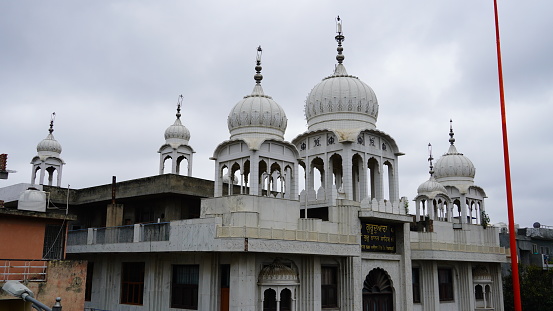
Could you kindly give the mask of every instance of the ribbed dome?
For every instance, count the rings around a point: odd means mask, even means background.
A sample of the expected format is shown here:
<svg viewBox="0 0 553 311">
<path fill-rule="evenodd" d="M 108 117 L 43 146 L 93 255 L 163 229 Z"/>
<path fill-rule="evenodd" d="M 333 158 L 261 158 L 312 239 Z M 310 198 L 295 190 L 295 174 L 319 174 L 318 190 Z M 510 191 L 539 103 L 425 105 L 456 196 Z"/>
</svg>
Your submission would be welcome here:
<svg viewBox="0 0 553 311">
<path fill-rule="evenodd" d="M 475 174 L 475 168 L 472 162 L 466 157 L 461 153 L 457 152 L 455 145 L 451 144 L 447 153 L 442 156 L 436 163 L 435 168 L 435 177 L 437 181 L 455 180 L 462 181 L 466 181 L 473 182 Z"/>
<path fill-rule="evenodd" d="M 431 176 L 430 179 L 421 184 L 418 188 L 417 191 L 419 195 L 425 194 L 440 193 L 447 195 L 447 191 L 443 185 L 437 182 L 433 176 Z"/>
<path fill-rule="evenodd" d="M 190 137 L 190 133 L 188 129 L 181 123 L 180 118 L 177 118 L 173 124 L 167 128 L 164 135 L 167 143 L 169 144 L 173 143 L 184 144 L 188 144 Z"/>
<path fill-rule="evenodd" d="M 273 263 L 264 267 L 260 272 L 258 280 L 259 284 L 277 284 L 281 283 L 288 284 L 298 283 L 298 276 L 296 272 L 291 268 L 281 263 L 279 259 L 275 259 Z"/>
<path fill-rule="evenodd" d="M 332 76 L 327 77 L 314 87 L 307 97 L 305 108 L 305 114 L 309 130 L 328 129 L 363 128 L 375 128 L 378 115 L 378 102 L 374 91 L 366 84 L 354 76 L 348 75 L 343 64 L 338 64 Z"/>
<path fill-rule="evenodd" d="M 239 138 L 260 137 L 280 140 L 284 140 L 284 135 L 287 125 L 287 118 L 283 109 L 271 97 L 264 94 L 261 86 L 258 82 L 255 86 L 251 95 L 246 96 L 236 104 L 229 114 L 228 119 L 228 127 L 231 135 L 231 139 Z"/>
<path fill-rule="evenodd" d="M 486 268 L 482 267 L 479 266 L 472 270 L 473 280 L 476 282 L 491 282 L 492 280 L 491 274 L 488 272 Z"/>
<path fill-rule="evenodd" d="M 37 149 L 38 155 L 57 156 L 62 152 L 62 147 L 60 143 L 56 140 L 51 132 L 50 132 L 47 137 L 43 140 L 37 145 Z"/>
</svg>

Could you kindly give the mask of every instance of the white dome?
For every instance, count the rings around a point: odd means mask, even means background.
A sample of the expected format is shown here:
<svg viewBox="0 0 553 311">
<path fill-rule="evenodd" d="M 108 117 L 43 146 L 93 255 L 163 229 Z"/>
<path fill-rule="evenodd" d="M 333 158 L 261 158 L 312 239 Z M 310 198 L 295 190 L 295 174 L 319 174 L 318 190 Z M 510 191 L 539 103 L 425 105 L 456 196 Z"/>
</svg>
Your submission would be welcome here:
<svg viewBox="0 0 553 311">
<path fill-rule="evenodd" d="M 417 191 L 419 195 L 425 194 L 442 193 L 446 195 L 447 195 L 447 191 L 443 185 L 436 181 L 434 177 L 432 176 L 431 175 L 430 179 L 421 184 L 418 188 Z"/>
<path fill-rule="evenodd" d="M 296 272 L 291 268 L 285 265 L 277 258 L 271 264 L 266 266 L 260 271 L 258 279 L 259 284 L 294 284 L 299 283 L 298 276 Z"/>
<path fill-rule="evenodd" d="M 442 156 L 436 163 L 435 168 L 435 177 L 437 181 L 460 181 L 473 182 L 475 174 L 475 168 L 472 162 L 466 157 L 457 151 L 455 145 L 451 144 L 447 153 Z"/>
<path fill-rule="evenodd" d="M 166 140 L 167 144 L 176 143 L 186 145 L 188 144 L 190 137 L 190 133 L 188 129 L 181 123 L 180 118 L 177 117 L 173 125 L 169 126 L 166 130 L 164 135 Z"/>
<path fill-rule="evenodd" d="M 314 87 L 307 97 L 305 108 L 305 114 L 309 130 L 328 129 L 361 128 L 368 128 L 372 129 L 376 128 L 376 123 L 378 115 L 378 102 L 374 91 L 366 84 L 354 76 L 348 75 L 343 64 L 338 64 L 332 76 L 327 77 Z"/>
<path fill-rule="evenodd" d="M 236 104 L 229 114 L 228 119 L 228 127 L 231 135 L 231 139 L 240 138 L 259 137 L 283 140 L 285 131 L 287 126 L 287 118 L 283 109 L 271 97 L 264 94 L 261 85 L 257 82 L 251 95 L 246 96 Z"/>
<path fill-rule="evenodd" d="M 60 143 L 56 140 L 55 139 L 52 133 L 50 132 L 46 138 L 40 142 L 37 146 L 37 151 L 39 155 L 54 156 L 59 156 L 59 155 L 62 151 L 62 147 Z"/>
</svg>

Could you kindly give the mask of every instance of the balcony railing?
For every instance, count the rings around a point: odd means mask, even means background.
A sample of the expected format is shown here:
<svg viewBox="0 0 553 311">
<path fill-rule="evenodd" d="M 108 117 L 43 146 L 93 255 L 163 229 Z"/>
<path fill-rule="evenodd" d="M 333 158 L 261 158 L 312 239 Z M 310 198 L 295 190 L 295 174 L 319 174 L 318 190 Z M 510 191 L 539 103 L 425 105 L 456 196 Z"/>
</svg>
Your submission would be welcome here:
<svg viewBox="0 0 553 311">
<path fill-rule="evenodd" d="M 70 230 L 68 235 L 67 246 L 81 245 L 104 244 L 129 243 L 153 241 L 168 241 L 169 239 L 170 226 L 168 222 L 162 223 L 136 224 L 135 225 L 114 227 L 93 228 L 78 230 Z"/>
<path fill-rule="evenodd" d="M 47 270 L 47 260 L 37 260 L 15 259 L 0 259 L 0 282 L 3 282 L 11 280 L 21 281 L 38 282 L 46 280 Z"/>
</svg>

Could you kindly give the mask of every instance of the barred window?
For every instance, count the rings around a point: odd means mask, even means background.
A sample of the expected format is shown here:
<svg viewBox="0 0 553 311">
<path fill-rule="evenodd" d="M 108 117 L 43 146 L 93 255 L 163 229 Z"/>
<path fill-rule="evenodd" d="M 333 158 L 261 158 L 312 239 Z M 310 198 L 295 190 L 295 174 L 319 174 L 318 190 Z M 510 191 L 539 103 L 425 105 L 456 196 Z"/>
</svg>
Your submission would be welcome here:
<svg viewBox="0 0 553 311">
<path fill-rule="evenodd" d="M 338 301 L 337 270 L 338 270 L 336 266 L 321 266 L 321 304 L 322 308 L 334 308 L 338 307 Z"/>
<path fill-rule="evenodd" d="M 421 302 L 420 289 L 420 269 L 418 268 L 412 268 L 412 282 L 413 298 L 413 302 L 415 303 L 419 303 Z"/>
<path fill-rule="evenodd" d="M 438 271 L 439 294 L 440 301 L 454 301 L 453 290 L 453 284 L 452 269 L 448 268 L 439 268 Z"/>
<path fill-rule="evenodd" d="M 173 273 L 171 289 L 171 308 L 181 308 L 197 310 L 198 308 L 198 295 L 199 273 L 199 265 L 173 265 Z"/>
<path fill-rule="evenodd" d="M 145 262 L 122 262 L 121 287 L 121 292 L 120 303 L 123 304 L 142 305 L 143 303 L 144 282 Z"/>
</svg>

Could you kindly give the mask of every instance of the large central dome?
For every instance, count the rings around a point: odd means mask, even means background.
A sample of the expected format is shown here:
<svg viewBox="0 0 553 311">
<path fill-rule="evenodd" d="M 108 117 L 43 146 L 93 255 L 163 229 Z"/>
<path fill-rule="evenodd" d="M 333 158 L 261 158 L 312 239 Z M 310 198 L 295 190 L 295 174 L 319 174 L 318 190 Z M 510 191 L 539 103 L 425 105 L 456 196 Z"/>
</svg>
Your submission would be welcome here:
<svg viewBox="0 0 553 311">
<path fill-rule="evenodd" d="M 307 97 L 305 108 L 305 114 L 309 130 L 330 129 L 336 130 L 345 129 L 372 129 L 376 128 L 376 122 L 378 115 L 378 102 L 374 91 L 366 84 L 356 77 L 348 74 L 342 63 L 344 59 L 342 43 L 345 38 L 341 31 L 341 24 L 338 24 L 339 29 L 338 34 L 335 38 L 338 43 L 338 54 L 336 57 L 338 63 L 332 75 L 325 78 L 313 88 Z"/>
<path fill-rule="evenodd" d="M 308 124 L 309 130 L 328 129 L 361 128 L 375 128 L 378 115 L 378 102 L 375 93 L 370 87 L 355 76 L 348 75 L 343 64 L 338 64 L 334 72 L 331 76 L 325 78 L 311 90 L 306 100 L 305 113 Z"/>
</svg>

